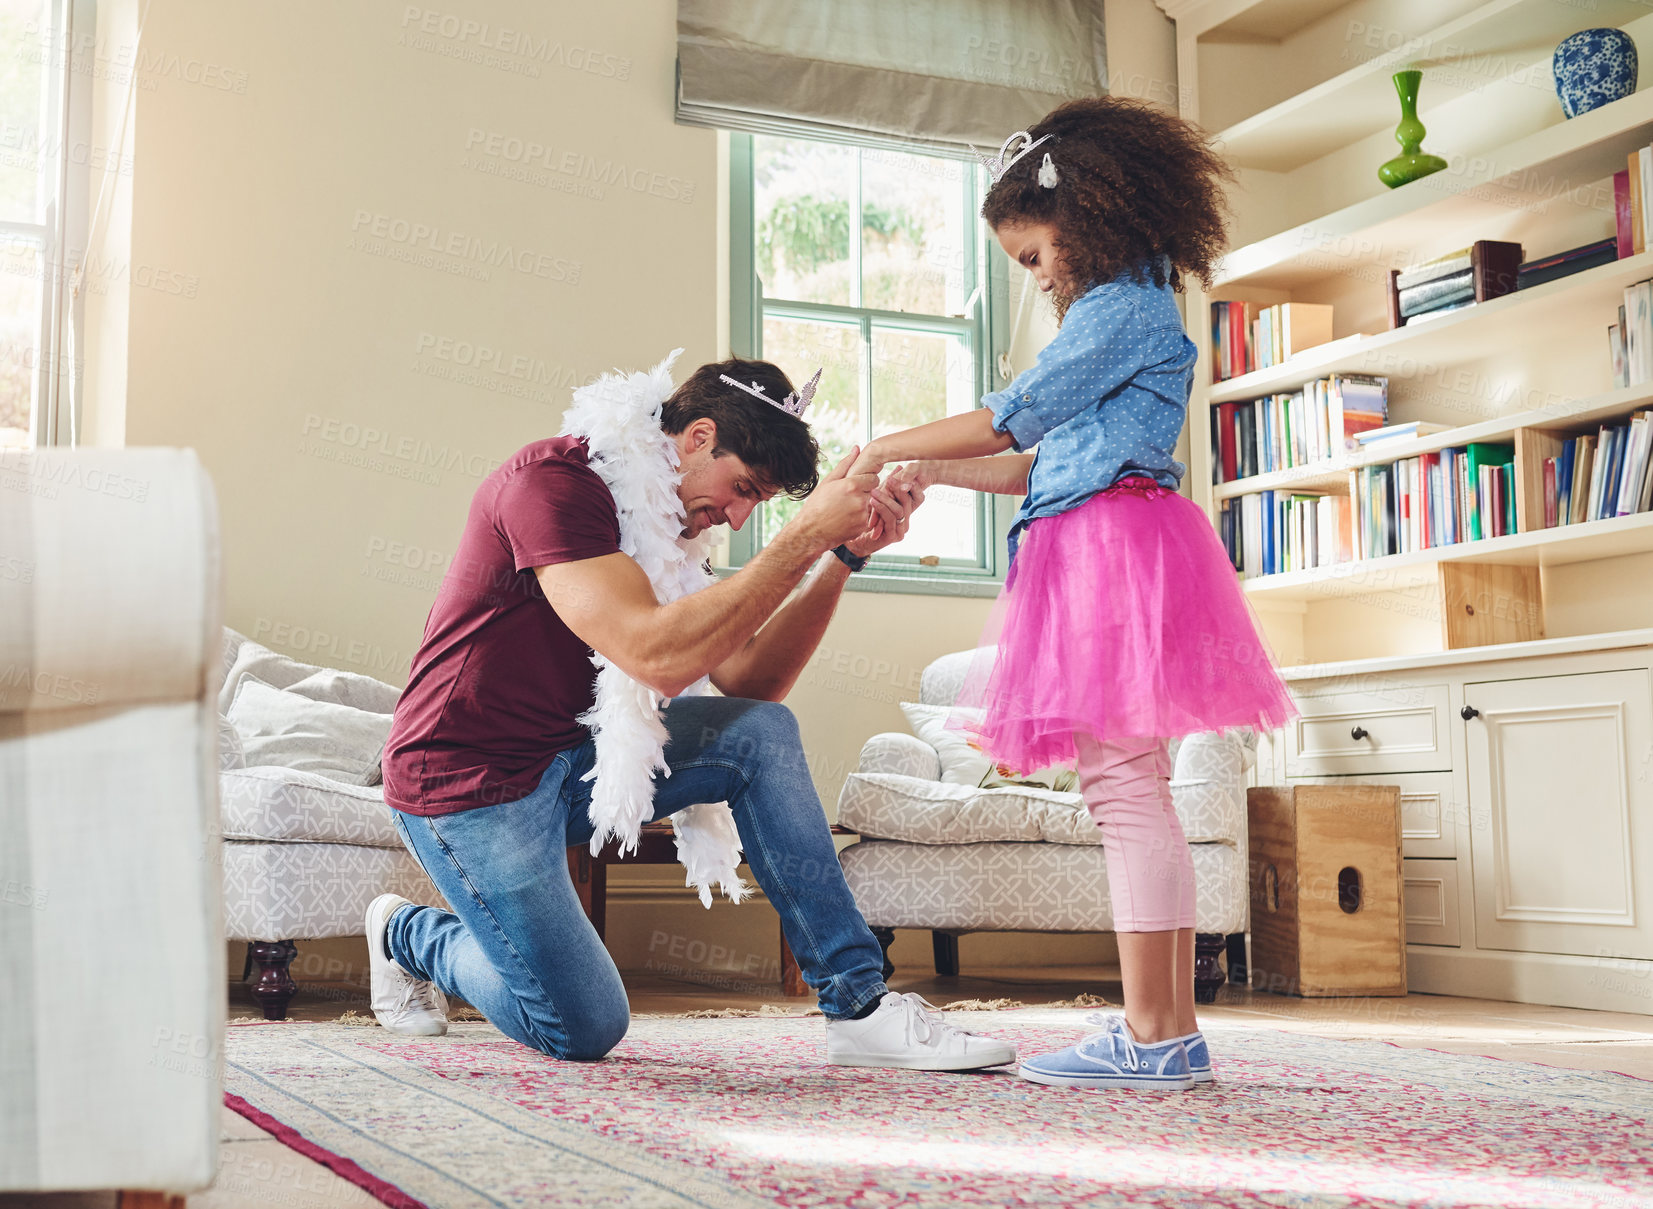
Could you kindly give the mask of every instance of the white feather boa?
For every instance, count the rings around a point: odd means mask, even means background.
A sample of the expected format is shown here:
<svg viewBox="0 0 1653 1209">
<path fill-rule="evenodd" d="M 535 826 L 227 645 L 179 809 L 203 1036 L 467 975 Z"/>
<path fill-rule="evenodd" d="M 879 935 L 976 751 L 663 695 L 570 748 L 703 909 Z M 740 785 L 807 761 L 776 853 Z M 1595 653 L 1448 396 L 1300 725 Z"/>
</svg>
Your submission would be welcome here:
<svg viewBox="0 0 1653 1209">
<path fill-rule="evenodd" d="M 681 480 L 676 445 L 660 426 L 660 409 L 674 388 L 669 371 L 683 349 L 676 349 L 647 373 L 608 374 L 575 391 L 560 433 L 586 440 L 591 466 L 611 491 L 618 511 L 621 549 L 642 567 L 662 605 L 716 582 L 705 566 L 716 541 L 709 531 L 693 539 L 681 536 L 686 513 L 676 491 Z M 595 828 L 590 849 L 595 856 L 612 836 L 624 855 L 636 851 L 641 826 L 653 816 L 654 774 L 670 775 L 663 754 L 667 736 L 660 709 L 663 698 L 596 653 L 595 705 L 578 719 L 592 730 L 596 761 L 585 779 L 594 781 L 588 814 Z M 742 856 L 738 833 L 727 803 L 696 804 L 672 816 L 679 857 L 704 906 L 711 907 L 713 885 L 737 904 L 751 892 L 736 872 Z M 704 677 L 684 694 L 703 695 L 711 691 Z"/>
</svg>

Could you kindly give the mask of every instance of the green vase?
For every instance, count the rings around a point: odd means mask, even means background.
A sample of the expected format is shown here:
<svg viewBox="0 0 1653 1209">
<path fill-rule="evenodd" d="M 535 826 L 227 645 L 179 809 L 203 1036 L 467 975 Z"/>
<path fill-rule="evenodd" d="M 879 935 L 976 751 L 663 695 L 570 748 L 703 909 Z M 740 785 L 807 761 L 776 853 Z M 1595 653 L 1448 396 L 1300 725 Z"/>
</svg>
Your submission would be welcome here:
<svg viewBox="0 0 1653 1209">
<path fill-rule="evenodd" d="M 1377 171 L 1380 179 L 1387 187 L 1395 188 L 1446 168 L 1448 162 L 1441 157 L 1421 152 L 1421 144 L 1427 130 L 1417 116 L 1417 101 L 1422 72 L 1414 69 L 1398 72 L 1392 77 L 1401 103 L 1402 119 L 1396 128 L 1395 137 L 1402 147 L 1402 154 L 1382 164 Z"/>
</svg>

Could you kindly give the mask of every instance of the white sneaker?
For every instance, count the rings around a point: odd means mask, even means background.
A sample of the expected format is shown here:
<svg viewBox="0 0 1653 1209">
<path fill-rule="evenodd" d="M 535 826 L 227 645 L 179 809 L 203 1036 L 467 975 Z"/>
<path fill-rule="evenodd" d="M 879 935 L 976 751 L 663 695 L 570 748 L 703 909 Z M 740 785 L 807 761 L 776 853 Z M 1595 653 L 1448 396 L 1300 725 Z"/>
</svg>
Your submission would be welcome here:
<svg viewBox="0 0 1653 1209">
<path fill-rule="evenodd" d="M 393 894 L 383 894 L 373 899 L 366 911 L 365 930 L 369 948 L 371 1007 L 380 1025 L 389 1031 L 404 1035 L 433 1036 L 446 1034 L 448 1002 L 442 992 L 431 982 L 414 978 L 388 955 L 385 946 L 386 929 L 392 913 L 411 901 Z"/>
<path fill-rule="evenodd" d="M 886 992 L 877 1010 L 863 1019 L 827 1021 L 827 1059 L 830 1064 L 861 1067 L 897 1068 L 938 1071 L 968 1071 L 1015 1062 L 1016 1052 L 1012 1045 L 949 1025 L 936 1008 L 917 994 Z"/>
</svg>

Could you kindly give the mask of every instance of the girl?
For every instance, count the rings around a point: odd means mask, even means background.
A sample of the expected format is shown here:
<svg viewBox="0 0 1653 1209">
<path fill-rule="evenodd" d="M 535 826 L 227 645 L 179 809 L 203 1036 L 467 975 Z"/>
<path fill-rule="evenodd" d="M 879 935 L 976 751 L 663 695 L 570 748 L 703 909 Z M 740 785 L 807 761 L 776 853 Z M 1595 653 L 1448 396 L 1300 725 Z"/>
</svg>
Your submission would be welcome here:
<svg viewBox="0 0 1653 1209">
<path fill-rule="evenodd" d="M 1185 418 L 1196 350 L 1183 331 L 1174 296 L 1188 273 L 1206 282 L 1224 244 L 1227 168 L 1195 127 L 1148 104 L 1105 96 L 1068 102 L 1001 150 L 982 212 L 1002 247 L 1054 301 L 1061 330 L 1030 369 L 973 412 L 878 438 L 864 450 L 852 473 L 908 461 L 891 480 L 1026 495 L 1009 536 L 1012 565 L 984 642 L 998 641 L 973 670 L 957 703 L 984 711 L 968 723 L 994 761 L 1027 770 L 1076 760 L 1085 805 L 1101 828 L 1122 971 L 1125 1012 L 1073 1047 L 1021 1062 L 1021 1076 L 1045 1084 L 1180 1089 L 1211 1079 L 1208 1051 L 1193 1014 L 1194 883 L 1190 854 L 1170 799 L 1168 739 L 1198 731 L 1243 726 L 1274 728 L 1296 712 L 1263 647 L 1232 567 L 1202 509 L 1175 490 L 1186 468 L 1171 455 Z"/>
</svg>

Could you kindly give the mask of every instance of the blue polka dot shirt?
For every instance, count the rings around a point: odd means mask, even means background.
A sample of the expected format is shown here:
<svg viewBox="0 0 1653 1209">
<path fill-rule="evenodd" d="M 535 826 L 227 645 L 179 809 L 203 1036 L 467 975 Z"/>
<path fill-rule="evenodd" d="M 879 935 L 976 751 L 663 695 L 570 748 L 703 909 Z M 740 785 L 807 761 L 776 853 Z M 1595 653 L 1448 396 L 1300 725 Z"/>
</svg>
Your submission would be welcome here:
<svg viewBox="0 0 1653 1209">
<path fill-rule="evenodd" d="M 985 395 L 982 404 L 992 410 L 994 428 L 1009 435 L 1019 451 L 1038 446 L 1027 492 L 1009 535 L 1012 558 L 1022 529 L 1033 520 L 1071 510 L 1127 474 L 1139 474 L 1176 489 L 1187 467 L 1171 455 L 1186 418 L 1197 349 L 1184 332 L 1172 288 L 1132 281 L 1128 272 L 1087 292 L 1070 306 L 1058 333 L 1030 368 L 1001 391 Z"/>
</svg>

